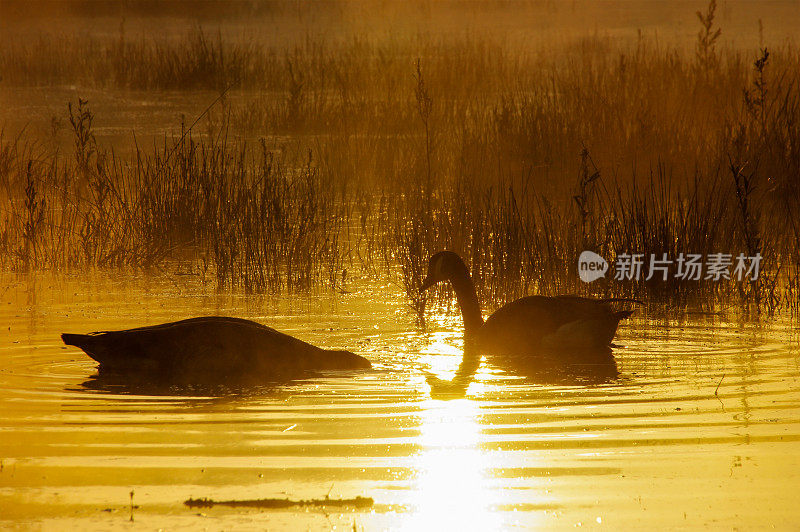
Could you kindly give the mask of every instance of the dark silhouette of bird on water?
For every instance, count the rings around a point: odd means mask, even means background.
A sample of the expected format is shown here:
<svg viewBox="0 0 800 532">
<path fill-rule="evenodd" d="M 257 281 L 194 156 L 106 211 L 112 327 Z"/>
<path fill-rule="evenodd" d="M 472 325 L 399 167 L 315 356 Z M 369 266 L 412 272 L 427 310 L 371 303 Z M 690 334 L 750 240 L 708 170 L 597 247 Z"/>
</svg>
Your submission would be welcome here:
<svg viewBox="0 0 800 532">
<path fill-rule="evenodd" d="M 367 359 L 348 351 L 322 349 L 258 323 L 240 318 L 212 316 L 194 318 L 152 326 L 116 331 L 107 331 L 84 334 L 61 334 L 65 344 L 78 347 L 99 363 L 100 372 L 151 374 L 155 377 L 178 377 L 186 381 L 219 382 L 230 379 L 246 379 L 254 382 L 289 379 L 320 370 L 352 370 L 367 369 L 372 366 Z"/>
<path fill-rule="evenodd" d="M 525 356 L 544 351 L 569 351 L 572 357 L 608 352 L 620 321 L 632 315 L 633 310 L 614 310 L 610 304 L 617 302 L 641 302 L 626 298 L 594 299 L 575 296 L 527 296 L 508 303 L 497 310 L 484 321 L 473 282 L 466 265 L 459 255 L 450 251 L 442 251 L 432 256 L 429 261 L 427 276 L 422 283 L 422 291 L 439 282 L 449 281 L 454 289 L 463 317 L 465 342 L 485 355 L 514 356 Z"/>
</svg>

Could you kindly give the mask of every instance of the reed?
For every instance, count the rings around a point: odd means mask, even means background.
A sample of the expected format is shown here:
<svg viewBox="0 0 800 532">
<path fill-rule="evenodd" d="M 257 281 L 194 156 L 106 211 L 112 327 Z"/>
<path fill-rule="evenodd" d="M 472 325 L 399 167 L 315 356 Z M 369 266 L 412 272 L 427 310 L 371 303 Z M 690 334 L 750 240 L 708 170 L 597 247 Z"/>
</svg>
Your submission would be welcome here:
<svg viewBox="0 0 800 532">
<path fill-rule="evenodd" d="M 310 35 L 291 45 L 237 39 L 196 28 L 178 39 L 133 38 L 121 27 L 118 37 L 46 36 L 26 42 L 10 40 L 0 51 L 4 84 L 77 83 L 84 87 L 159 89 L 214 89 L 232 95 L 221 100 L 205 135 L 186 127 L 181 136 L 122 160 L 94 137 L 91 111 L 80 99 L 67 116 L 75 142 L 71 154 L 55 153 L 30 140 L 0 137 L 0 188 L 8 199 L 0 242 L 4 267 L 151 267 L 180 259 L 221 286 L 256 291 L 304 290 L 320 284 L 341 288 L 345 270 L 396 276 L 418 316 L 426 302 L 419 292 L 428 254 L 445 247 L 461 252 L 471 267 L 481 299 L 497 303 L 529 293 L 637 296 L 659 306 L 716 308 L 729 301 L 766 309 L 796 306 L 800 236 L 796 222 L 800 200 L 800 57 L 791 43 L 756 52 L 732 48 L 721 41 L 714 1 L 698 17 L 701 27 L 694 48 L 667 45 L 643 36 L 629 42 L 591 33 L 575 39 L 517 47 L 482 32 L 444 37 L 422 33 L 408 37 L 353 33 L 336 40 Z M 588 248 L 613 262 L 627 252 L 675 258 L 681 253 L 764 255 L 762 277 L 755 283 L 667 278 L 581 282 L 576 273 L 577 256 Z M 446 290 L 433 298 L 448 301 Z"/>
<path fill-rule="evenodd" d="M 263 141 L 255 150 L 245 143 L 231 143 L 224 136 L 205 143 L 195 142 L 189 132 L 150 153 L 139 151 L 133 161 L 121 161 L 97 144 L 91 127 L 92 114 L 86 101 L 79 101 L 76 112 L 70 109 L 75 139 L 75 158 L 70 161 L 55 155 L 32 156 L 29 149 L 3 145 L 6 188 L 10 190 L 7 223 L 1 239 L 3 266 L 13 268 L 133 267 L 146 268 L 176 259 L 213 272 L 220 287 L 234 286 L 249 291 L 305 290 L 323 278 L 335 283 L 343 268 L 338 236 L 345 219 L 336 208 L 333 188 L 325 182 L 309 155 L 303 162 L 295 156 L 278 156 Z M 13 183 L 25 184 L 21 194 L 14 190 Z"/>
</svg>

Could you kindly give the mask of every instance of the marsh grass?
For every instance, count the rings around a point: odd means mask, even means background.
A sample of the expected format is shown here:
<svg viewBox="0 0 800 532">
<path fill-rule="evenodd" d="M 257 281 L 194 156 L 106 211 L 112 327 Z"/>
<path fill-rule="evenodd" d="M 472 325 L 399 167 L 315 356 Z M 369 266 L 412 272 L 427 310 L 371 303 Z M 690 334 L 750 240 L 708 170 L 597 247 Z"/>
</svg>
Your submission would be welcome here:
<svg viewBox="0 0 800 532">
<path fill-rule="evenodd" d="M 724 46 L 712 3 L 698 15 L 700 27 L 695 49 L 683 49 L 641 36 L 630 43 L 595 34 L 566 42 L 515 48 L 486 35 L 392 37 L 350 36 L 334 41 L 310 36 L 291 48 L 230 40 L 197 29 L 184 38 L 166 42 L 121 36 L 111 41 L 75 36 L 14 44 L 0 51 L 0 66 L 11 84 L 79 82 L 89 86 L 237 90 L 239 98 L 221 101 L 206 135 L 193 131 L 122 160 L 93 140 L 91 116 L 80 101 L 69 112 L 75 143 L 72 156 L 51 153 L 28 140 L 0 138 L 0 183 L 8 199 L 1 242 L 5 267 L 150 266 L 180 258 L 221 285 L 256 291 L 302 290 L 322 284 L 340 288 L 345 270 L 396 277 L 419 317 L 428 296 L 445 305 L 451 298 L 445 288 L 426 296 L 418 292 L 429 254 L 447 247 L 461 253 L 470 267 L 481 299 L 493 305 L 530 293 L 634 296 L 661 307 L 718 309 L 732 304 L 763 310 L 797 306 L 800 256 L 797 219 L 800 202 L 800 65 L 796 48 L 789 43 L 752 53 Z M 759 281 L 654 279 L 636 281 L 607 279 L 586 285 L 577 278 L 577 256 L 588 248 L 612 262 L 626 252 L 675 258 L 681 253 L 763 255 Z"/>
<path fill-rule="evenodd" d="M 98 145 L 92 131 L 92 114 L 86 101 L 82 100 L 68 109 L 75 138 L 74 160 L 38 153 L 32 145 L 19 146 L 19 140 L 3 146 L 4 187 L 8 198 L 3 244 L 3 266 L 24 270 L 33 268 L 120 267 L 151 268 L 169 259 L 185 259 L 204 275 L 212 273 L 220 287 L 233 287 L 259 292 L 308 289 L 323 277 L 335 285 L 342 269 L 339 236 L 344 219 L 334 201 L 335 190 L 324 182 L 309 153 L 305 160 L 285 152 L 278 155 L 263 142 L 255 148 L 243 142 L 229 142 L 223 134 L 203 143 L 194 142 L 190 131 L 148 152 L 138 151 L 134 159 L 122 161 Z"/>
</svg>

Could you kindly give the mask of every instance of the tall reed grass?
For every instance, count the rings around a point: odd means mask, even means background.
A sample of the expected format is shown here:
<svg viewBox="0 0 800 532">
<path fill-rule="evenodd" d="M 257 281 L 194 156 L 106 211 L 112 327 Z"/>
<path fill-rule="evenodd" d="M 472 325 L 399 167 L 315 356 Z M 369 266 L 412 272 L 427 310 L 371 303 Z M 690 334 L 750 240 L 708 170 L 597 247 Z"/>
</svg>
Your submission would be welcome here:
<svg viewBox="0 0 800 532">
<path fill-rule="evenodd" d="M 732 302 L 757 309 L 798 308 L 800 253 L 797 217 L 800 198 L 800 55 L 792 43 L 751 51 L 724 46 L 712 3 L 700 14 L 696 48 L 682 49 L 642 36 L 630 43 L 595 34 L 568 42 L 516 48 L 485 35 L 390 37 L 351 36 L 333 41 L 309 36 L 302 44 L 284 48 L 230 40 L 199 29 L 178 41 L 120 38 L 104 41 L 89 37 L 45 38 L 0 49 L 0 67 L 11 84 L 74 82 L 94 87 L 233 90 L 237 97 L 223 100 L 219 115 L 229 117 L 213 136 L 197 137 L 191 132 L 123 161 L 98 144 L 91 132 L 91 114 L 80 101 L 69 111 L 75 142 L 72 157 L 49 153 L 24 138 L 0 137 L 0 191 L 7 199 L 0 245 L 5 267 L 151 266 L 182 257 L 222 285 L 261 291 L 305 289 L 323 282 L 338 287 L 344 270 L 357 264 L 369 275 L 395 274 L 419 315 L 426 302 L 419 291 L 428 255 L 445 247 L 461 252 L 471 268 L 481 298 L 494 304 L 530 293 L 635 296 L 659 306 L 716 308 Z M 681 253 L 763 255 L 759 281 L 655 279 L 580 282 L 576 270 L 578 254 L 589 248 L 612 262 L 626 252 L 675 258 Z"/>
<path fill-rule="evenodd" d="M 2 267 L 26 270 L 31 268 L 122 267 L 153 268 L 172 260 L 187 261 L 198 275 L 213 275 L 220 287 L 233 286 L 256 292 L 308 289 L 322 279 L 336 284 L 343 268 L 339 238 L 345 220 L 335 199 L 336 190 L 325 181 L 310 158 L 270 148 L 264 140 L 256 146 L 230 141 L 224 135 L 196 143 L 188 131 L 148 153 L 140 150 L 132 160 L 121 160 L 98 145 L 91 128 L 93 116 L 85 100 L 68 109 L 75 139 L 74 159 L 69 160 L 37 151 L 36 144 L 0 137 L 2 170 L 0 188 L 5 200 L 4 228 L 0 242 Z"/>
</svg>

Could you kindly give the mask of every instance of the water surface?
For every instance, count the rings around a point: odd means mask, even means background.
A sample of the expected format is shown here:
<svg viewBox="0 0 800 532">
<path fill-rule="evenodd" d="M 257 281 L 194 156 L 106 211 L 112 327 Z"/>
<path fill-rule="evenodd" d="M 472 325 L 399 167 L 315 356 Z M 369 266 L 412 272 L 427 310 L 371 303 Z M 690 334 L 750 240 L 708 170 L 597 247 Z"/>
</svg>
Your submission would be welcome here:
<svg viewBox="0 0 800 532">
<path fill-rule="evenodd" d="M 432 393 L 426 374 L 450 380 L 462 359 L 460 318 L 433 315 L 425 331 L 415 325 L 397 287 L 369 281 L 347 287 L 347 293 L 269 298 L 216 293 L 192 277 L 163 275 L 159 277 L 86 275 L 67 279 L 40 275 L 29 277 L 3 276 L 0 295 L 0 527 L 103 530 L 115 527 L 183 529 L 283 528 L 316 529 L 492 529 L 606 527 L 790 528 L 800 519 L 795 489 L 800 483 L 800 395 L 797 330 L 788 319 L 743 322 L 724 316 L 691 315 L 678 320 L 633 318 L 620 329 L 616 354 L 618 377 L 550 373 L 529 379 L 484 360 L 463 396 Z M 321 346 L 354 350 L 375 363 L 371 372 L 328 375 L 253 388 L 186 388 L 98 379 L 94 362 L 77 349 L 61 345 L 59 333 L 133 327 L 212 313 L 253 319 Z M 373 510 L 262 510 L 235 508 L 189 509 L 182 502 L 192 496 L 217 499 L 373 497 Z"/>
</svg>

